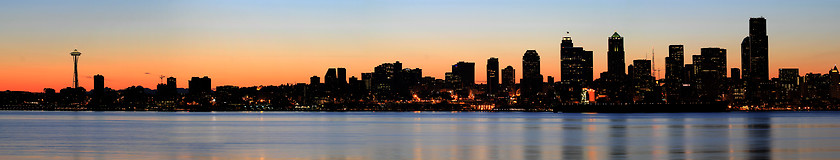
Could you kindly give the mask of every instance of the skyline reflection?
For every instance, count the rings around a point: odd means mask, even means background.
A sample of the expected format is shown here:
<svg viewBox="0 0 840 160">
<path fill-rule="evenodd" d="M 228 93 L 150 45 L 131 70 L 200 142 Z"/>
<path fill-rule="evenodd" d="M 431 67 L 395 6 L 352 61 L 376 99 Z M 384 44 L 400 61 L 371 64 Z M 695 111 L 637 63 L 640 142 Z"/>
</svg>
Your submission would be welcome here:
<svg viewBox="0 0 840 160">
<path fill-rule="evenodd" d="M 706 113 L 654 114 L 563 114 L 519 112 L 507 113 L 483 112 L 423 112 L 419 113 L 397 112 L 376 113 L 370 112 L 270 112 L 258 113 L 224 112 L 187 113 L 175 112 L 0 112 L 0 136 L 0 156 L 4 159 L 44 159 L 48 158 L 85 159 L 279 159 L 621 159 L 625 158 L 644 159 L 777 159 L 829 158 L 838 156 L 840 126 L 832 123 L 840 119 L 840 112 Z"/>
</svg>

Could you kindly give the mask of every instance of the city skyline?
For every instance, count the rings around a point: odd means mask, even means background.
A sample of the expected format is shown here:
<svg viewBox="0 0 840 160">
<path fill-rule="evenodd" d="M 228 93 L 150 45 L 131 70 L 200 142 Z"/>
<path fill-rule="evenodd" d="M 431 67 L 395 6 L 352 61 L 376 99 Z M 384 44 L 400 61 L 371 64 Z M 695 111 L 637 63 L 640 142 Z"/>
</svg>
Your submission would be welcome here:
<svg viewBox="0 0 840 160">
<path fill-rule="evenodd" d="M 79 60 L 80 87 L 92 88 L 94 74 L 105 75 L 108 88 L 120 89 L 138 85 L 151 88 L 161 81 L 159 75 L 178 77 L 180 84 L 187 84 L 188 77 L 209 76 L 214 78 L 214 86 L 228 85 L 247 86 L 306 83 L 311 76 L 320 76 L 326 68 L 347 68 L 347 77 L 359 77 L 381 63 L 399 61 L 406 64 L 405 68 L 423 68 L 423 75 L 443 79 L 450 66 L 458 61 L 477 62 L 475 78 L 479 82 L 487 79 L 483 73 L 486 59 L 492 57 L 499 58 L 499 66 L 511 66 L 522 74 L 521 55 L 526 50 L 536 50 L 541 57 L 541 75 L 560 78 L 559 45 L 568 30 L 576 45 L 594 53 L 593 77 L 597 78 L 607 67 L 607 38 L 617 31 L 625 40 L 625 65 L 649 55 L 652 48 L 659 52 L 655 68 L 661 72 L 656 78 L 664 78 L 666 52 L 669 45 L 680 44 L 685 46 L 685 62 L 691 62 L 691 55 L 700 55 L 700 48 L 717 47 L 727 49 L 727 68 L 740 68 L 741 40 L 748 35 L 745 19 L 762 16 L 768 17 L 767 32 L 769 39 L 769 77 L 778 77 L 775 71 L 781 68 L 799 68 L 799 74 L 824 73 L 840 56 L 830 54 L 840 49 L 829 44 L 837 41 L 828 38 L 840 35 L 827 27 L 835 21 L 819 18 L 826 15 L 812 12 L 837 12 L 820 8 L 828 5 L 820 5 L 803 13 L 792 13 L 806 4 L 791 4 L 791 11 L 765 12 L 740 11 L 732 15 L 687 14 L 705 8 L 697 2 L 678 2 L 701 6 L 681 12 L 689 22 L 673 25 L 666 25 L 645 29 L 647 25 L 666 24 L 665 20 L 649 20 L 663 17 L 645 15 L 618 17 L 616 21 L 597 20 L 599 16 L 534 22 L 514 25 L 514 23 L 532 21 L 514 20 L 537 13 L 529 12 L 498 19 L 484 19 L 480 16 L 462 12 L 455 15 L 456 19 L 403 21 L 391 19 L 354 22 L 321 16 L 298 27 L 264 23 L 251 23 L 247 25 L 224 25 L 238 21 L 229 17 L 222 17 L 217 25 L 197 26 L 211 21 L 175 23 L 173 19 L 161 18 L 161 14 L 137 15 L 133 13 L 167 6 L 173 4 L 149 4 L 136 8 L 122 8 L 135 2 L 115 2 L 105 9 L 84 7 L 85 2 L 70 4 L 65 2 L 46 5 L 61 8 L 77 8 L 81 13 L 68 15 L 28 14 L 29 20 L 19 17 L 1 17 L 11 24 L 0 33 L 5 34 L 1 44 L 4 52 L 12 56 L 0 60 L 3 69 L 0 73 L 11 77 L 0 80 L 0 90 L 27 91 L 41 92 L 44 87 L 58 89 L 71 86 L 72 61 L 65 56 L 74 46 L 86 55 Z M 405 7 L 416 10 L 396 11 L 372 10 L 416 18 L 432 9 L 448 7 L 440 2 L 414 2 L 422 5 L 383 2 L 371 4 L 353 4 L 357 6 L 382 5 L 387 9 Z M 286 29 L 305 32 L 291 38 L 273 38 L 259 35 L 278 35 L 278 32 L 244 32 L 249 28 L 261 31 Z M 229 13 L 242 9 L 258 12 L 266 10 L 251 3 L 242 3 L 219 11 Z M 34 13 L 20 9 L 33 9 L 24 2 L 15 2 L 5 12 Z M 417 24 L 430 26 L 414 28 L 372 26 L 381 23 L 396 25 Z M 111 10 L 116 8 L 128 9 L 113 16 L 96 15 L 97 11 Z M 477 27 L 480 31 L 510 31 L 505 33 L 483 35 L 479 32 L 455 32 Z M 468 9 L 491 13 L 488 8 L 499 8 L 500 4 L 494 3 Z M 314 33 L 346 26 L 345 33 Z M 184 34 L 148 34 L 153 30 L 162 30 L 168 33 L 184 30 Z M 344 22 L 331 27 L 316 25 L 331 21 Z M 642 7 L 635 3 L 617 10 L 632 10 Z M 356 48 L 339 44 L 349 36 L 358 41 L 345 41 Z M 190 32 L 182 29 L 192 27 L 203 30 L 207 32 Z M 349 14 L 350 17 L 379 17 L 375 15 Z M 316 6 L 302 2 L 292 4 L 307 8 Z M 534 6 L 548 2 L 524 3 L 519 6 Z M 198 15 L 177 12 L 171 14 L 189 17 Z M 206 13 L 208 8 L 197 7 L 196 13 Z M 261 17 L 251 12 L 252 20 L 259 22 Z M 737 8 L 739 1 L 721 10 Z M 331 6 L 349 11 L 358 11 L 351 8 L 336 6 Z M 494 25 L 484 23 L 497 20 L 506 20 Z M 137 18 L 119 20 L 119 15 Z M 686 24 L 704 29 L 686 29 Z M 579 6 L 595 6 L 599 2 L 593 2 Z M 220 4 L 195 3 L 207 7 Z M 63 26 L 49 26 L 57 22 L 65 22 Z M 762 10 L 773 10 L 774 6 L 764 6 Z M 684 37 L 662 35 L 681 33 Z M 96 27 L 96 22 L 102 22 L 102 26 Z M 653 35 L 652 29 L 661 32 Z M 797 14 L 809 16 L 796 18 Z M 180 2 L 189 5 L 194 3 Z"/>
</svg>

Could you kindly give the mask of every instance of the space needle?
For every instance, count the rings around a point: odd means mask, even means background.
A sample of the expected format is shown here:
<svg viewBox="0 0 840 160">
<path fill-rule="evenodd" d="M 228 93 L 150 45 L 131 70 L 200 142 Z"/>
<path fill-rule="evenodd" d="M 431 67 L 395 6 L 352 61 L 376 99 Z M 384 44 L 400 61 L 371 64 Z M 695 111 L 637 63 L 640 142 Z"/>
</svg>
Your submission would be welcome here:
<svg viewBox="0 0 840 160">
<path fill-rule="evenodd" d="M 74 88 L 78 88 L 79 87 L 78 78 L 78 57 L 82 54 L 77 49 L 73 49 L 75 50 L 69 54 L 73 57 L 74 63 L 74 77 L 73 81 L 74 85 Z"/>
</svg>

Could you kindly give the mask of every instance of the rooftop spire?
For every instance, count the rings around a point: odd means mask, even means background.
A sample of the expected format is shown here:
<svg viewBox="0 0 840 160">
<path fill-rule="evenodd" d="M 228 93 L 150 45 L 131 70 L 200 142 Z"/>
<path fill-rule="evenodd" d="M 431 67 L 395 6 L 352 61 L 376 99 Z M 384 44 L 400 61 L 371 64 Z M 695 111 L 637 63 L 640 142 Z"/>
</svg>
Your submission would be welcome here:
<svg viewBox="0 0 840 160">
<path fill-rule="evenodd" d="M 617 32 L 613 32 L 615 33 L 610 37 L 615 38 L 621 38 L 621 37 Z"/>
</svg>

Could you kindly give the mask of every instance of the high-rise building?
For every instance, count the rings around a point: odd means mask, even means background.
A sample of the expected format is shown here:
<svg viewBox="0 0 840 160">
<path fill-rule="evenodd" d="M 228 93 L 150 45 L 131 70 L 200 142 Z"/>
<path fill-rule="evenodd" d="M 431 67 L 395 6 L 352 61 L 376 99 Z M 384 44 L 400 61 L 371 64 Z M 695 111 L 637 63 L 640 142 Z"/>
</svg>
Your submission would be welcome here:
<svg viewBox="0 0 840 160">
<path fill-rule="evenodd" d="M 581 47 L 574 47 L 571 37 L 563 37 L 561 44 L 561 81 L 571 84 L 574 86 L 584 87 L 588 84 L 593 81 L 593 69 L 592 71 L 593 63 L 593 55 L 592 51 L 586 51 Z"/>
<path fill-rule="evenodd" d="M 739 81 L 741 80 L 741 76 L 740 71 L 742 71 L 738 68 L 731 68 L 730 71 L 730 79 L 732 79 L 734 83 L 735 82 Z"/>
<path fill-rule="evenodd" d="M 502 69 L 502 74 L 501 78 L 502 82 L 501 83 L 503 87 L 509 90 L 511 90 L 515 88 L 515 83 L 516 85 L 515 78 L 515 69 L 511 66 L 507 66 L 506 68 Z"/>
<path fill-rule="evenodd" d="M 94 97 L 101 98 L 104 94 L 104 77 L 101 75 L 98 74 L 93 76 L 94 82 Z"/>
<path fill-rule="evenodd" d="M 168 77 L 167 80 L 167 86 L 172 88 L 173 89 L 177 89 L 177 83 L 176 78 L 172 77 Z"/>
<path fill-rule="evenodd" d="M 829 71 L 828 75 L 830 86 L 829 90 L 830 89 L 829 93 L 831 98 L 834 99 L 840 99 L 840 72 L 836 66 L 836 65 Z"/>
<path fill-rule="evenodd" d="M 636 59 L 638 60 L 633 60 L 633 68 L 632 79 L 633 79 L 635 83 L 635 87 L 637 90 L 648 91 L 653 87 L 654 83 L 654 79 L 652 76 L 652 62 L 651 60 L 643 59 Z"/>
<path fill-rule="evenodd" d="M 724 94 L 728 87 L 726 84 L 727 71 L 726 58 L 726 49 L 716 48 L 701 48 L 700 60 L 697 74 L 698 84 L 698 89 L 702 101 L 718 101 L 723 100 L 721 95 Z M 694 67 L 698 67 L 696 63 Z"/>
<path fill-rule="evenodd" d="M 523 77 L 519 84 L 521 84 L 520 95 L 525 101 L 529 101 L 533 102 L 533 99 L 536 98 L 537 93 L 542 90 L 543 78 L 540 71 L 540 57 L 536 50 L 528 50 L 524 53 L 522 62 L 523 64 Z"/>
<path fill-rule="evenodd" d="M 336 78 L 337 78 L 336 82 L 340 85 L 342 86 L 347 84 L 346 69 L 344 68 L 337 68 Z"/>
<path fill-rule="evenodd" d="M 767 88 L 762 88 L 761 84 L 766 82 L 769 78 L 768 42 L 768 37 L 766 33 L 766 19 L 762 17 L 750 18 L 749 23 L 749 35 L 743 39 L 741 46 L 741 61 L 742 77 L 746 82 L 747 86 L 746 91 L 746 95 L 752 104 L 758 104 L 764 95 L 767 94 Z"/>
<path fill-rule="evenodd" d="M 625 74 L 625 60 L 624 43 L 623 38 L 616 31 L 608 40 L 608 50 L 607 54 L 608 60 L 607 59 L 608 68 L 608 72 L 614 74 Z"/>
<path fill-rule="evenodd" d="M 457 89 L 471 88 L 475 83 L 475 63 L 471 62 L 469 62 L 459 61 L 459 62 L 453 65 L 452 66 L 452 73 L 455 78 L 457 81 L 455 85 Z"/>
<path fill-rule="evenodd" d="M 495 94 L 499 92 L 499 70 L 499 63 L 498 58 L 492 57 L 487 60 L 486 72 L 487 84 L 487 89 L 490 94 Z"/>
<path fill-rule="evenodd" d="M 320 83 L 320 77 L 316 76 L 312 76 L 311 78 L 310 76 L 310 85 L 319 85 Z"/>
<path fill-rule="evenodd" d="M 333 88 L 337 86 L 338 77 L 337 76 L 337 69 L 335 68 L 328 68 L 328 70 L 325 74 L 324 79 L 324 83 L 327 88 L 325 89 L 330 90 L 335 89 Z"/>
<path fill-rule="evenodd" d="M 665 58 L 666 64 L 665 90 L 668 100 L 674 100 L 679 97 L 679 90 L 684 82 L 685 75 L 684 70 L 684 45 L 669 45 L 669 56 Z"/>
<path fill-rule="evenodd" d="M 211 79 L 207 76 L 205 76 L 201 78 L 197 77 L 192 77 L 190 81 L 188 82 L 189 84 L 189 93 L 192 94 L 207 94 L 211 92 Z"/>
</svg>

